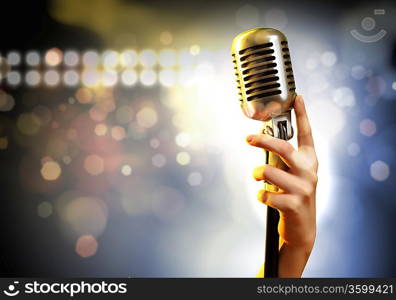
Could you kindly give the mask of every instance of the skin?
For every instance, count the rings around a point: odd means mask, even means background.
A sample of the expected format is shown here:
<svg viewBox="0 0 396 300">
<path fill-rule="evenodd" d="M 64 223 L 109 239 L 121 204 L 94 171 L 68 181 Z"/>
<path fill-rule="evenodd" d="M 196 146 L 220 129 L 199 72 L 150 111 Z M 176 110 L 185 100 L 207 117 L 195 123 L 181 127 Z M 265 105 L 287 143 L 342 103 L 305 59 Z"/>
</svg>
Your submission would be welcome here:
<svg viewBox="0 0 396 300">
<path fill-rule="evenodd" d="M 279 256 L 279 277 L 300 277 L 311 253 L 315 241 L 316 231 L 316 208 L 315 210 L 318 162 L 314 146 L 311 129 L 302 96 L 297 96 L 294 103 L 294 109 L 296 117 L 298 149 L 294 148 L 290 143 L 264 134 L 258 134 L 247 136 L 247 142 L 251 145 L 273 152 L 279 155 L 289 168 L 287 171 L 268 165 L 260 166 L 254 169 L 253 176 L 256 181 L 266 180 L 279 187 L 282 191 L 274 193 L 263 190 L 258 191 L 258 200 L 267 205 L 276 209 L 280 212 L 280 220 L 278 229 L 281 240 L 281 244 Z M 258 276 L 263 277 L 263 267 Z"/>
</svg>

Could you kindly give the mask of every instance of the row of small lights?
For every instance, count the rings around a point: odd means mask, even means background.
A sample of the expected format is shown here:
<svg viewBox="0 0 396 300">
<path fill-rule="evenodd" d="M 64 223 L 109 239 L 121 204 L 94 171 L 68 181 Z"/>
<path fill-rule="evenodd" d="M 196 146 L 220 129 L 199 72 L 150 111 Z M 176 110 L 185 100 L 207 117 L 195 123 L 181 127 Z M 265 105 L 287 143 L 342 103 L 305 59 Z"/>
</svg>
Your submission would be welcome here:
<svg viewBox="0 0 396 300">
<path fill-rule="evenodd" d="M 170 86 L 179 83 L 185 85 L 187 72 L 197 64 L 196 57 L 201 51 L 197 44 L 188 49 L 177 51 L 170 49 L 165 49 L 158 52 L 148 49 L 138 52 L 134 50 L 126 50 L 122 52 L 107 50 L 100 54 L 92 50 L 81 53 L 71 50 L 63 52 L 59 49 L 55 48 L 49 50 L 41 57 L 38 51 L 28 51 L 25 56 L 25 64 L 30 68 L 24 75 L 24 80 L 27 85 L 33 87 L 43 82 L 48 86 L 56 86 L 62 82 L 67 86 L 75 86 L 81 83 L 87 86 L 94 86 L 98 85 L 109 86 L 116 85 L 119 81 L 125 86 L 134 86 L 139 80 L 142 85 L 150 86 L 158 81 L 165 86 Z M 3 59 L 0 55 L 0 65 L 1 69 L 0 80 L 4 79 L 9 86 L 19 86 L 22 82 L 22 73 L 15 69 L 22 64 L 22 55 L 16 51 L 10 51 Z M 48 69 L 44 72 L 38 69 L 42 60 Z M 155 70 L 156 65 L 162 69 Z M 56 69 L 62 66 L 63 70 Z M 135 68 L 140 68 L 139 73 Z M 82 68 L 76 71 L 75 68 Z"/>
</svg>

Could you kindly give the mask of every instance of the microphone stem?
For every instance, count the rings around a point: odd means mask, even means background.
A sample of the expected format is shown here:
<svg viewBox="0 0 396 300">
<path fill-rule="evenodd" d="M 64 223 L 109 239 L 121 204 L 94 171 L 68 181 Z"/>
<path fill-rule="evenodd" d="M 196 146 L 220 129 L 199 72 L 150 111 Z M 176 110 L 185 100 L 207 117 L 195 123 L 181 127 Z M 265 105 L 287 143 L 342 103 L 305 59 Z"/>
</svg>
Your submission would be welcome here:
<svg viewBox="0 0 396 300">
<path fill-rule="evenodd" d="M 278 210 L 271 207 L 267 206 L 267 219 L 266 234 L 265 251 L 264 274 L 264 278 L 278 278 L 279 258 L 279 238 L 278 227 L 280 216 Z M 268 134 L 269 133 L 280 139 L 288 140 L 292 137 L 293 133 L 291 125 L 291 114 L 289 110 L 286 114 L 273 119 L 265 124 L 267 125 L 263 132 Z M 266 163 L 283 169 L 287 169 L 287 167 L 277 154 L 266 151 Z M 269 191 L 277 191 L 278 188 L 267 182 L 265 182 L 265 189 Z"/>
</svg>

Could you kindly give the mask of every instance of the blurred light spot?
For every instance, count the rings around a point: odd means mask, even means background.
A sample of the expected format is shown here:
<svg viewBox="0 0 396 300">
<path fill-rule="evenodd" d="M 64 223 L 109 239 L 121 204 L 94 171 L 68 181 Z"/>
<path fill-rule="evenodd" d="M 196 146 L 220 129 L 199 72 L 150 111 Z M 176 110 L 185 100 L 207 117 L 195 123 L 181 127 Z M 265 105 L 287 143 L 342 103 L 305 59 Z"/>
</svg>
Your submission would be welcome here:
<svg viewBox="0 0 396 300">
<path fill-rule="evenodd" d="M 354 79 L 359 80 L 363 79 L 365 77 L 366 73 L 366 71 L 364 67 L 360 65 L 356 65 L 352 67 L 351 71 L 351 75 Z"/>
<path fill-rule="evenodd" d="M 259 22 L 259 12 L 257 8 L 249 4 L 245 4 L 237 10 L 236 15 L 236 24 L 242 28 L 245 29 L 249 29 L 257 26 Z"/>
<path fill-rule="evenodd" d="M 9 52 L 7 56 L 7 61 L 9 65 L 14 66 L 19 65 L 21 61 L 21 56 L 18 52 L 14 51 L 10 52 Z"/>
<path fill-rule="evenodd" d="M 175 84 L 176 78 L 175 72 L 172 70 L 165 70 L 167 69 L 160 71 L 159 76 L 159 80 L 162 85 L 167 86 L 171 86 Z"/>
<path fill-rule="evenodd" d="M 192 45 L 190 48 L 190 53 L 194 56 L 198 55 L 200 52 L 200 46 L 198 45 Z"/>
<path fill-rule="evenodd" d="M 70 51 L 66 51 L 64 55 L 64 64 L 69 67 L 73 67 L 78 65 L 79 61 L 79 56 L 77 52 L 72 50 L 68 50 Z"/>
<path fill-rule="evenodd" d="M 360 130 L 361 134 L 365 135 L 366 136 L 372 136 L 375 134 L 377 130 L 376 125 L 374 121 L 369 119 L 365 119 L 360 122 Z"/>
<path fill-rule="evenodd" d="M 337 59 L 336 54 L 334 52 L 328 51 L 326 52 L 324 52 L 321 56 L 321 61 L 324 66 L 330 67 L 332 66 L 336 63 Z"/>
<path fill-rule="evenodd" d="M 93 256 L 96 254 L 98 247 L 98 243 L 95 237 L 91 235 L 83 235 L 77 240 L 75 250 L 78 255 L 83 258 L 85 258 Z"/>
<path fill-rule="evenodd" d="M 155 71 L 148 69 L 147 70 L 143 70 L 140 74 L 140 80 L 142 84 L 146 86 L 150 86 L 154 84 L 156 82 L 157 76 L 155 72 Z"/>
<path fill-rule="evenodd" d="M 15 101 L 13 97 L 9 94 L 0 89 L 0 111 L 4 112 L 12 110 L 15 104 Z"/>
<path fill-rule="evenodd" d="M 113 86 L 117 83 L 118 79 L 118 76 L 116 71 L 108 70 L 104 70 L 102 74 L 102 82 L 104 86 Z"/>
<path fill-rule="evenodd" d="M 82 81 L 84 85 L 89 86 L 94 86 L 98 84 L 100 80 L 100 76 L 98 71 L 96 70 L 84 70 L 82 74 Z"/>
<path fill-rule="evenodd" d="M 0 137 L 0 150 L 4 150 L 8 148 L 8 138 L 6 137 Z"/>
<path fill-rule="evenodd" d="M 42 218 L 46 218 L 52 215 L 53 210 L 52 205 L 50 202 L 44 201 L 38 205 L 37 210 L 38 216 Z"/>
<path fill-rule="evenodd" d="M 21 76 L 19 72 L 15 71 L 12 71 L 7 74 L 7 81 L 9 85 L 15 86 L 20 84 L 21 80 Z"/>
<path fill-rule="evenodd" d="M 91 175 L 96 176 L 104 172 L 104 159 L 99 156 L 95 154 L 87 155 L 84 161 L 84 167 L 87 172 Z"/>
<path fill-rule="evenodd" d="M 26 59 L 26 64 L 30 66 L 38 66 L 40 62 L 40 56 L 38 52 L 34 51 L 30 51 L 26 54 L 25 61 Z"/>
<path fill-rule="evenodd" d="M 137 72 L 134 70 L 126 70 L 122 72 L 121 76 L 121 80 L 123 84 L 127 86 L 131 86 L 135 84 L 136 83 L 138 79 Z"/>
<path fill-rule="evenodd" d="M 355 105 L 355 97 L 353 92 L 350 88 L 346 87 L 341 87 L 337 89 L 336 89 L 333 95 L 333 99 L 336 104 L 341 107 L 351 107 Z"/>
<path fill-rule="evenodd" d="M 181 147 L 186 147 L 191 144 L 191 139 L 189 134 L 185 132 L 180 132 L 175 138 L 176 144 Z"/>
<path fill-rule="evenodd" d="M 197 172 L 194 172 L 190 173 L 187 180 L 190 185 L 193 186 L 197 186 L 201 184 L 203 179 L 201 173 Z"/>
<path fill-rule="evenodd" d="M 30 70 L 32 71 L 28 71 L 25 76 L 25 81 L 27 85 L 32 86 L 36 86 L 40 83 L 41 77 L 39 72 L 34 70 Z"/>
<path fill-rule="evenodd" d="M 152 158 L 152 164 L 156 167 L 160 168 L 164 166 L 166 163 L 166 157 L 164 155 L 160 154 L 155 154 Z"/>
<path fill-rule="evenodd" d="M 60 64 L 62 60 L 62 55 L 63 57 L 61 50 L 60 50 L 57 48 L 53 48 L 49 50 L 48 50 L 45 55 L 45 61 L 47 65 L 52 66 L 56 66 Z"/>
<path fill-rule="evenodd" d="M 137 65 L 138 60 L 138 56 L 135 50 L 125 50 L 120 56 L 120 62 L 123 67 L 133 67 Z"/>
<path fill-rule="evenodd" d="M 72 161 L 71 157 L 67 155 L 63 157 L 62 160 L 66 165 L 70 164 Z"/>
<path fill-rule="evenodd" d="M 152 50 L 144 50 L 140 53 L 139 57 L 140 63 L 145 67 L 151 67 L 155 65 L 157 61 L 157 57 L 156 53 Z"/>
<path fill-rule="evenodd" d="M 94 130 L 96 135 L 98 136 L 102 136 L 106 135 L 106 134 L 108 130 L 107 126 L 105 124 L 101 123 L 95 126 L 95 130 Z"/>
<path fill-rule="evenodd" d="M 118 62 L 118 53 L 115 51 L 111 50 L 107 50 L 102 54 L 102 58 L 103 64 L 105 68 L 113 68 L 117 66 Z"/>
<path fill-rule="evenodd" d="M 93 95 L 90 89 L 82 87 L 76 91 L 76 98 L 81 104 L 85 104 L 91 102 L 93 98 Z"/>
<path fill-rule="evenodd" d="M 58 84 L 60 80 L 60 76 L 58 72 L 59 71 L 52 70 L 48 70 L 50 71 L 46 71 L 44 75 L 44 82 L 49 86 L 54 86 Z"/>
<path fill-rule="evenodd" d="M 165 31 L 160 34 L 160 42 L 164 45 L 170 45 L 172 43 L 173 39 L 173 38 L 172 34 L 168 31 Z"/>
<path fill-rule="evenodd" d="M 392 89 L 395 90 L 396 90 L 396 81 L 392 83 Z"/>
<path fill-rule="evenodd" d="M 384 162 L 379 160 L 377 161 L 376 161 L 370 165 L 370 174 L 373 179 L 377 181 L 384 181 L 388 178 L 390 174 L 390 170 L 389 165 Z"/>
<path fill-rule="evenodd" d="M 120 141 L 124 139 L 126 137 L 126 133 L 124 128 L 121 126 L 113 126 L 111 130 L 111 135 L 116 141 Z"/>
<path fill-rule="evenodd" d="M 170 49 L 166 49 L 161 51 L 159 57 L 159 61 L 162 67 L 171 67 L 175 65 L 176 61 L 176 55 L 175 51 Z"/>
<path fill-rule="evenodd" d="M 348 145 L 347 150 L 349 155 L 352 156 L 357 156 L 360 152 L 360 146 L 356 143 L 352 143 Z"/>
<path fill-rule="evenodd" d="M 83 54 L 82 59 L 83 64 L 88 67 L 94 67 L 98 65 L 99 63 L 99 56 L 97 52 L 93 51 L 88 51 Z"/>
<path fill-rule="evenodd" d="M 61 174 L 61 168 L 60 166 L 57 162 L 53 161 L 46 161 L 42 166 L 40 172 L 42 176 L 45 180 L 52 181 L 57 180 Z"/>
<path fill-rule="evenodd" d="M 157 149 L 160 145 L 160 141 L 156 138 L 152 138 L 150 141 L 150 145 L 153 149 Z"/>
<path fill-rule="evenodd" d="M 157 113 L 153 108 L 149 107 L 145 107 L 143 108 L 137 112 L 136 117 L 137 123 L 142 127 L 146 128 L 150 128 L 154 126 L 157 122 L 158 120 Z"/>
<path fill-rule="evenodd" d="M 133 120 L 134 113 L 133 109 L 128 105 L 125 105 L 118 107 L 115 114 L 117 122 L 124 124 L 128 123 Z"/>
<path fill-rule="evenodd" d="M 17 122 L 17 127 L 21 133 L 22 133 L 26 135 L 33 135 L 37 134 L 40 129 L 41 125 L 40 119 L 33 113 L 23 113 L 18 117 Z"/>
<path fill-rule="evenodd" d="M 63 80 L 66 86 L 76 86 L 79 82 L 79 75 L 76 71 L 72 70 L 69 70 L 65 71 L 63 76 Z"/>
<path fill-rule="evenodd" d="M 273 8 L 275 9 L 270 9 L 265 13 L 264 20 L 267 27 L 275 28 L 279 30 L 281 30 L 285 28 L 288 23 L 288 19 L 284 11 L 277 9 Z"/>
<path fill-rule="evenodd" d="M 127 176 L 131 175 L 132 171 L 132 169 L 130 165 L 123 165 L 121 169 L 121 173 L 125 176 Z"/>
<path fill-rule="evenodd" d="M 191 158 L 189 154 L 190 153 L 184 152 L 179 152 L 176 157 L 176 161 L 181 165 L 186 165 L 190 163 L 191 159 Z"/>
<path fill-rule="evenodd" d="M 65 208 L 60 211 L 61 216 L 71 227 L 77 234 L 91 234 L 97 236 L 101 234 L 104 230 L 106 226 L 107 222 L 108 214 L 108 210 L 107 206 L 105 202 L 98 198 L 85 196 L 79 197 L 73 199 L 67 203 Z"/>
</svg>

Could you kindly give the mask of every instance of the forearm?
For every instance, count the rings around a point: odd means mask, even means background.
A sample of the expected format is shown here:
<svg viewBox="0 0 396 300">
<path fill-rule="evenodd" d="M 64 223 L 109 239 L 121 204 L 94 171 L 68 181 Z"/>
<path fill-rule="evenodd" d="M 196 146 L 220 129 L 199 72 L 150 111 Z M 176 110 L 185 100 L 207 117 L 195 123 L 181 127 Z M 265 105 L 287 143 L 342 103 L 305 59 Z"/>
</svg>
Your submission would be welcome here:
<svg viewBox="0 0 396 300">
<path fill-rule="evenodd" d="M 285 243 L 284 242 L 280 250 L 279 257 L 279 274 L 278 274 L 280 278 L 292 278 L 301 277 L 302 274 L 311 252 L 313 246 L 309 245 L 305 246 L 291 246 Z"/>
</svg>

